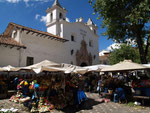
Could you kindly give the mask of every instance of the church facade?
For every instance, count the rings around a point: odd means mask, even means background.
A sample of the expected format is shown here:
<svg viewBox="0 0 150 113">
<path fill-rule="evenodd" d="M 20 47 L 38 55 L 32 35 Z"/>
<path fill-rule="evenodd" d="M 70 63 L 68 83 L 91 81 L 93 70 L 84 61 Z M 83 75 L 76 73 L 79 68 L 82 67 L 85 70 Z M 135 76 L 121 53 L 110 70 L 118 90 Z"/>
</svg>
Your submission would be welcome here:
<svg viewBox="0 0 150 113">
<path fill-rule="evenodd" d="M 66 16 L 67 10 L 62 7 L 58 1 L 59 0 L 55 0 L 55 1 L 50 9 L 49 7 L 46 12 L 47 12 L 47 22 L 46 24 L 47 28 L 47 32 L 41 31 L 20 25 L 13 23 L 9 23 L 9 24 L 3 34 L 0 35 L 0 66 L 12 65 L 13 66 L 26 66 L 34 64 L 47 59 L 58 63 L 67 63 L 82 66 L 98 64 L 99 62 L 99 55 L 98 42 L 99 36 L 98 38 L 97 31 L 98 27 L 94 24 L 90 18 L 89 19 L 87 23 L 84 23 L 84 22 L 83 18 L 76 19 L 76 22 L 71 23 L 67 21 L 66 20 Z"/>
</svg>

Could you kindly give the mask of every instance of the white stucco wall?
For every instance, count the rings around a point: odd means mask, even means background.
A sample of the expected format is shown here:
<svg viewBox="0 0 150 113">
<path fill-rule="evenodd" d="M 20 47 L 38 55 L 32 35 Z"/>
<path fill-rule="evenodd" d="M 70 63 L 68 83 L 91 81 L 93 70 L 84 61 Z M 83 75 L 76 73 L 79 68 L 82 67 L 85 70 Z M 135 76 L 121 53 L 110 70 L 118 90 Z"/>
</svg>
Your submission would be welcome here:
<svg viewBox="0 0 150 113">
<path fill-rule="evenodd" d="M 94 64 L 98 64 L 99 62 L 99 55 L 98 57 L 99 50 L 98 45 L 99 47 L 98 43 L 99 43 L 98 39 L 99 39 L 97 35 L 95 35 L 93 31 L 90 30 L 88 26 L 83 23 L 78 22 L 72 23 L 67 22 L 65 21 L 61 21 L 61 22 L 63 25 L 63 37 L 69 40 L 69 44 L 68 42 L 65 46 L 67 47 L 65 47 L 68 52 L 66 53 L 71 53 L 69 52 L 73 49 L 74 50 L 74 54 L 72 56 L 70 55 L 69 54 L 68 59 L 72 60 L 75 65 L 76 63 L 76 51 L 79 50 L 80 50 L 81 44 L 82 39 L 83 41 L 83 35 L 81 34 L 85 34 L 84 39 L 86 41 L 88 52 L 92 54 L 93 64 L 94 66 Z M 89 45 L 89 41 L 92 40 L 93 42 L 93 47 L 90 47 Z M 71 36 L 72 34 L 75 38 L 75 42 L 71 41 Z M 95 54 L 96 58 L 94 60 L 94 56 Z"/>
<path fill-rule="evenodd" d="M 11 46 L 4 47 L 6 46 L 1 45 L 0 48 L 0 67 L 7 66 L 9 65 L 18 67 L 19 65 L 19 49 L 18 51 L 16 47 L 12 48 L 9 47 Z"/>
<path fill-rule="evenodd" d="M 52 26 L 47 28 L 47 32 L 51 33 L 55 35 L 57 34 L 56 29 L 57 31 L 56 27 L 57 29 L 56 24 L 55 24 Z"/>
<path fill-rule="evenodd" d="M 50 60 L 58 63 L 66 62 L 67 64 L 66 60 L 67 62 L 67 56 L 68 56 L 64 48 L 64 45 L 68 42 L 64 43 L 54 40 L 50 40 L 52 39 L 45 38 L 38 36 L 37 37 L 35 33 L 35 35 L 31 35 L 32 33 L 27 34 L 24 32 L 22 33 L 22 37 L 21 39 L 23 44 L 26 45 L 27 49 L 23 50 L 22 53 L 22 57 L 21 64 L 22 66 L 26 66 L 26 58 L 29 57 L 34 57 L 34 63 L 38 63 L 39 62 L 48 59 L 46 60 Z"/>
</svg>

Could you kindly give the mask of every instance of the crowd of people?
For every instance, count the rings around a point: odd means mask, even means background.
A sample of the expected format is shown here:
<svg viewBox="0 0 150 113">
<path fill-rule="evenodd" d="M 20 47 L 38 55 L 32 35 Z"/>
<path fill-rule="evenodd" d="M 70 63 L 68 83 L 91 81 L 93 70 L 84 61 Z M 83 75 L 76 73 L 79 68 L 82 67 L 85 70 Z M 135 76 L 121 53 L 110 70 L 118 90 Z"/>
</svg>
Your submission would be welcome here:
<svg viewBox="0 0 150 113">
<path fill-rule="evenodd" d="M 72 106 L 76 108 L 77 109 L 81 108 L 84 103 L 85 103 L 87 99 L 85 91 L 86 92 L 99 93 L 101 99 L 102 98 L 107 98 L 104 94 L 110 94 L 111 96 L 112 101 L 121 103 L 124 102 L 130 101 L 132 94 L 132 90 L 135 85 L 143 84 L 137 77 L 133 75 L 129 75 L 128 73 L 113 73 L 110 75 L 107 73 L 99 75 L 99 73 L 93 73 L 95 72 L 90 73 L 86 73 L 85 75 L 73 74 L 69 74 L 65 75 L 61 73 L 54 74 L 50 75 L 49 74 L 45 75 L 37 76 L 24 77 L 16 76 L 12 77 L 10 82 L 13 89 L 17 90 L 17 94 L 12 97 L 11 100 L 17 102 L 18 102 L 23 99 L 28 101 L 24 103 L 31 109 L 31 111 L 41 110 L 42 108 L 38 106 L 46 105 L 51 109 L 62 109 L 66 107 L 67 106 Z M 26 97 L 31 97 L 29 98 Z"/>
</svg>

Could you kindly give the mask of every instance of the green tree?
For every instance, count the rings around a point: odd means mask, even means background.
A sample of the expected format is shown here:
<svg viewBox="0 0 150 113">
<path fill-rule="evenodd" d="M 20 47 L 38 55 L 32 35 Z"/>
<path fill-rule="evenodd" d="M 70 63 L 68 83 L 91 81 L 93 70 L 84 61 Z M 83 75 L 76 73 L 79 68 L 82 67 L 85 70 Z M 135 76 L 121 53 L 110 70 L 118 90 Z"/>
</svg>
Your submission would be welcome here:
<svg viewBox="0 0 150 113">
<path fill-rule="evenodd" d="M 116 41 L 122 43 L 126 42 L 127 39 L 135 40 L 136 43 L 140 54 L 140 59 L 141 63 L 147 63 L 147 58 L 149 45 L 150 45 L 149 41 L 150 35 L 150 27 L 148 27 L 150 24 L 149 25 L 150 19 L 150 0 L 90 0 L 89 3 L 93 6 L 95 15 L 97 12 L 98 16 L 98 19 L 102 18 L 103 20 L 102 28 L 106 27 L 107 29 L 105 33 L 102 34 L 108 36 L 108 39 L 111 39 Z M 145 48 L 144 43 L 146 43 L 146 47 Z"/>
<path fill-rule="evenodd" d="M 140 63 L 140 60 L 139 53 L 136 48 L 134 48 L 130 45 L 125 44 L 121 44 L 120 48 L 118 49 L 113 49 L 113 50 L 110 55 L 109 58 L 110 65 L 111 64 L 115 64 L 120 62 L 121 61 L 128 60 L 132 60 L 133 62 Z"/>
</svg>

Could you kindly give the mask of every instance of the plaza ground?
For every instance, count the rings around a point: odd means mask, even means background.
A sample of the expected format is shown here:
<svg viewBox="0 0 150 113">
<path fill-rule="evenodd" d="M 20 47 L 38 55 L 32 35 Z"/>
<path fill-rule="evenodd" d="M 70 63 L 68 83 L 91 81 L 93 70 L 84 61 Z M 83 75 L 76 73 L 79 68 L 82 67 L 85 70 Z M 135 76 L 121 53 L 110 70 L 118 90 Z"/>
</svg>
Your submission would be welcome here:
<svg viewBox="0 0 150 113">
<path fill-rule="evenodd" d="M 120 104 L 111 102 L 105 103 L 101 103 L 100 100 L 99 95 L 96 93 L 86 93 L 86 94 L 88 98 L 87 102 L 85 104 L 82 109 L 77 110 L 73 108 L 67 108 L 61 111 L 55 110 L 51 111 L 54 113 L 150 113 L 150 108 L 148 107 L 131 107 L 124 104 Z M 29 113 L 29 112 L 23 105 L 14 103 L 15 102 L 11 102 L 7 99 L 3 99 L 5 100 L 0 100 L 0 108 L 9 108 L 9 109 L 13 107 L 14 108 L 15 108 L 19 109 L 18 113 Z"/>
</svg>

